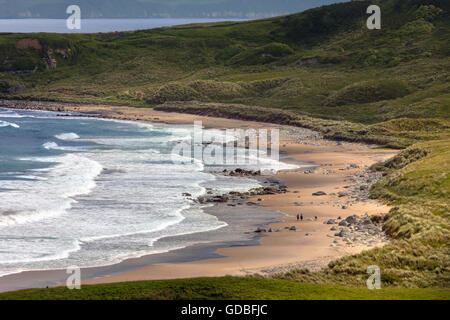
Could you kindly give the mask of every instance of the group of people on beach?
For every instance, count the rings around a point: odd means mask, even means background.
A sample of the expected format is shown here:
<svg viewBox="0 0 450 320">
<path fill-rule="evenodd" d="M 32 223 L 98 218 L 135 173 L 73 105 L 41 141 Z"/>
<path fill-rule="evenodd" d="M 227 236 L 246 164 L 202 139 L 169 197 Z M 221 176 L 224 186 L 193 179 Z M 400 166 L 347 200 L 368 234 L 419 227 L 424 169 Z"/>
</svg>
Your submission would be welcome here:
<svg viewBox="0 0 450 320">
<path fill-rule="evenodd" d="M 303 221 L 304 217 L 302 213 L 298 214 L 297 215 L 297 221 Z M 318 218 L 316 215 L 315 218 L 316 222 L 318 219 Z"/>
</svg>

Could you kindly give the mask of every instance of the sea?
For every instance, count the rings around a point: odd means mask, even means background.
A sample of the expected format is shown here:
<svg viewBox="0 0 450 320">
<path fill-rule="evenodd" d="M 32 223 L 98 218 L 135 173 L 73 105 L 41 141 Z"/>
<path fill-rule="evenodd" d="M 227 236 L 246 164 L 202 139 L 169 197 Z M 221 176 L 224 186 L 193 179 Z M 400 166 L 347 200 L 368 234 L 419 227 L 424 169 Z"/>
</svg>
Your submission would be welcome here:
<svg viewBox="0 0 450 320">
<path fill-rule="evenodd" d="M 0 19 L 0 32 L 19 33 L 36 33 L 40 32 L 49 33 L 87 33 L 110 32 L 129 31 L 173 26 L 198 23 L 208 23 L 230 21 L 245 21 L 248 19 L 213 19 L 207 18 L 203 19 L 173 18 L 130 19 L 81 19 L 81 29 L 76 29 L 72 30 L 67 28 L 66 19 L 29 19 Z"/>
<path fill-rule="evenodd" d="M 200 160 L 174 161 L 173 150 L 176 145 L 191 139 L 194 131 L 193 126 L 122 121 L 43 111 L 0 109 L 0 276 L 31 270 L 63 269 L 70 266 L 91 267 L 111 265 L 127 259 L 176 250 L 189 245 L 175 241 L 166 240 L 177 236 L 217 230 L 228 225 L 205 211 L 206 205 L 197 203 L 194 199 L 207 193 L 224 194 L 230 191 L 244 191 L 261 186 L 261 182 L 251 178 L 219 175 L 216 167 L 209 166 Z M 277 170 L 292 169 L 297 166 L 265 158 L 263 154 L 252 169 Z M 211 136 L 223 134 L 220 130 L 207 129 Z"/>
</svg>

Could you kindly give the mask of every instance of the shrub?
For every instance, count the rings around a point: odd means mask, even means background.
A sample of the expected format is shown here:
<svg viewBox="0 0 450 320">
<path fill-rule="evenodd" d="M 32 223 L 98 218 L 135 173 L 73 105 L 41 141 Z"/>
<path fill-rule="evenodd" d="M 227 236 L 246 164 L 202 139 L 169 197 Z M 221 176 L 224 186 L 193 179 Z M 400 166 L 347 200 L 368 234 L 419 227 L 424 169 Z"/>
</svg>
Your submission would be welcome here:
<svg viewBox="0 0 450 320">
<path fill-rule="evenodd" d="M 245 50 L 243 46 L 239 45 L 233 45 L 224 49 L 216 56 L 216 60 L 221 61 L 226 61 L 230 59 L 235 56 L 241 52 Z"/>
<path fill-rule="evenodd" d="M 393 51 L 386 49 L 370 49 L 362 53 L 361 53 L 357 59 L 357 63 L 359 63 L 363 66 L 387 66 L 392 67 L 398 65 L 401 60 L 399 57 L 397 57 Z"/>
<path fill-rule="evenodd" d="M 209 100 L 224 100 L 236 98 L 245 95 L 245 90 L 238 84 L 231 82 L 222 82 L 207 80 L 198 80 L 192 82 L 188 84 L 188 87 L 200 93 Z"/>
<path fill-rule="evenodd" d="M 286 44 L 278 43 L 274 42 L 264 46 L 250 49 L 248 49 L 234 56 L 230 61 L 231 64 L 247 65 L 251 65 L 264 64 L 272 62 L 279 58 L 293 54 L 294 50 Z"/>
<path fill-rule="evenodd" d="M 396 32 L 396 34 L 402 37 L 409 37 L 414 36 L 431 33 L 434 29 L 434 25 L 430 22 L 429 22 L 422 18 L 421 18 L 410 22 L 409 22 L 400 28 L 401 29 Z"/>
<path fill-rule="evenodd" d="M 200 98 L 201 94 L 195 90 L 193 88 L 176 83 L 170 83 L 159 88 L 155 90 L 151 90 L 146 96 L 146 102 L 156 104 L 161 104 L 168 101 L 190 101 Z"/>
<path fill-rule="evenodd" d="M 356 83 L 343 88 L 344 89 L 339 90 L 333 94 L 324 101 L 324 105 L 329 106 L 338 106 L 343 105 L 374 102 L 384 100 L 388 100 L 402 97 L 410 93 L 411 91 L 407 85 L 400 81 L 387 80 L 383 81 L 368 81 Z"/>
<path fill-rule="evenodd" d="M 373 166 L 372 165 L 372 169 L 378 171 L 382 171 L 388 169 L 400 169 L 427 156 L 428 152 L 424 149 L 415 147 L 411 147 L 403 151 L 394 157 L 390 159 L 383 163 L 378 163 Z"/>
<path fill-rule="evenodd" d="M 415 19 L 423 19 L 427 21 L 432 21 L 437 17 L 443 13 L 443 9 L 433 6 L 435 5 L 422 5 L 415 11 L 414 15 Z"/>
</svg>

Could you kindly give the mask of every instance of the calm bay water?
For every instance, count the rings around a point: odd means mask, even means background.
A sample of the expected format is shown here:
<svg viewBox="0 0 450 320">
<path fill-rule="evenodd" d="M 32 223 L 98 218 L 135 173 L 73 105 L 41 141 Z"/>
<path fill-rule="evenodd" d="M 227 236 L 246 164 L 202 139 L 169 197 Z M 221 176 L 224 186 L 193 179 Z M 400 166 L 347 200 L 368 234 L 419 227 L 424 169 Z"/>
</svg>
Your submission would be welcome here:
<svg viewBox="0 0 450 320">
<path fill-rule="evenodd" d="M 0 19 L 0 32 L 27 33 L 36 32 L 59 33 L 92 33 L 103 32 L 126 31 L 148 29 L 195 23 L 204 23 L 230 21 L 230 19 L 173 19 L 168 18 L 166 19 L 82 19 L 81 30 L 69 30 L 66 26 L 66 19 Z M 231 19 L 234 21 L 243 21 L 245 20 Z"/>
</svg>

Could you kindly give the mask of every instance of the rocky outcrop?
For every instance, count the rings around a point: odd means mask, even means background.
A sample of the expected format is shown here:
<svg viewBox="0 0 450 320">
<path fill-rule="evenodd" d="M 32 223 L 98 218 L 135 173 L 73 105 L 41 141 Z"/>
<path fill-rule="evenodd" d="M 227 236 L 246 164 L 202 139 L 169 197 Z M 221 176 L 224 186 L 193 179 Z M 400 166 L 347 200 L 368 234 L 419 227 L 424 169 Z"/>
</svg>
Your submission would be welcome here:
<svg viewBox="0 0 450 320">
<path fill-rule="evenodd" d="M 193 201 L 201 204 L 210 203 L 222 203 L 231 202 L 228 204 L 242 204 L 246 200 L 252 197 L 260 195 L 264 195 L 284 193 L 288 191 L 285 186 L 278 184 L 270 186 L 266 186 L 252 189 L 247 192 L 239 192 L 233 191 L 226 194 L 215 194 L 211 191 L 208 191 L 206 195 L 201 196 Z M 256 203 L 250 201 L 245 203 L 248 205 L 259 205 Z M 185 193 L 183 196 L 188 197 Z M 262 201 L 262 199 L 258 199 L 258 201 Z M 235 202 L 241 202 L 239 203 L 233 203 Z"/>
<path fill-rule="evenodd" d="M 223 170 L 222 174 L 228 176 L 261 176 L 261 170 L 254 171 L 252 170 L 246 170 L 239 168 L 230 171 L 226 169 L 224 170 Z"/>
<path fill-rule="evenodd" d="M 371 246 L 379 243 L 383 243 L 387 241 L 387 237 L 382 228 L 382 219 L 378 216 L 374 216 L 370 217 L 367 213 L 361 217 L 356 215 L 349 216 L 338 223 L 333 219 L 325 221 L 324 224 L 329 224 L 334 221 L 338 226 L 333 226 L 329 231 L 337 231 L 332 235 L 335 239 L 332 246 L 338 246 L 347 245 L 345 246 L 364 245 Z"/>
</svg>

